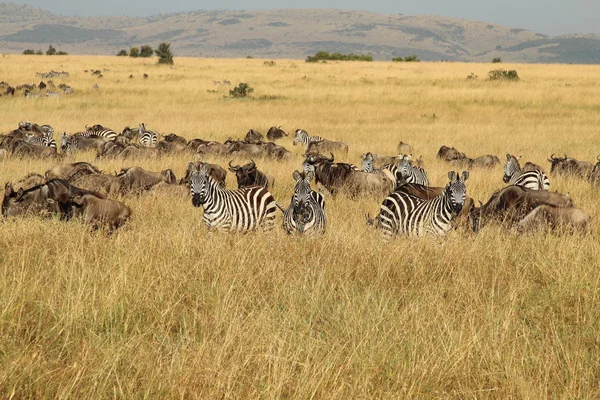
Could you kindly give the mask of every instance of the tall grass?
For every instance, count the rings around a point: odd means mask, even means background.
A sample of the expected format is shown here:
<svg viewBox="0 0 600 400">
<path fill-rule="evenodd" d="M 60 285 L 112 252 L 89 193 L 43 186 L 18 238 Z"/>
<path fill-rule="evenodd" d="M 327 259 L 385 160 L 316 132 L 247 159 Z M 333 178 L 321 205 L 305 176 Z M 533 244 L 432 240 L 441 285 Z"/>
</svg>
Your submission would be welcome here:
<svg viewBox="0 0 600 400">
<path fill-rule="evenodd" d="M 444 238 L 396 239 L 384 244 L 378 233 L 365 226 L 364 213 L 375 214 L 382 199 L 325 198 L 329 228 L 323 239 L 288 238 L 279 227 L 271 234 L 209 235 L 190 199 L 156 194 L 122 198 L 133 210 L 132 223 L 110 238 L 89 232 L 81 223 L 29 217 L 0 222 L 0 398 L 139 398 L 409 398 L 595 398 L 600 396 L 600 302 L 598 190 L 585 182 L 551 176 L 551 189 L 566 192 L 594 218 L 592 235 L 538 234 L 518 235 L 492 226 L 475 235 L 463 229 Z M 150 130 L 221 141 L 243 136 L 250 127 L 264 132 L 273 124 L 292 132 L 296 128 L 350 144 L 350 155 L 335 157 L 355 164 L 366 151 L 393 155 L 400 139 L 413 145 L 415 156 L 423 155 L 432 185 L 444 186 L 449 167 L 434 157 L 442 143 L 473 155 L 515 153 L 544 166 L 551 152 L 595 160 L 600 106 L 600 68 L 580 66 L 505 65 L 520 72 L 521 82 L 509 83 L 465 80 L 470 71 L 484 77 L 489 64 L 427 63 L 351 63 L 317 65 L 296 61 L 278 61 L 276 67 L 264 68 L 262 60 L 176 59 L 174 68 L 156 66 L 149 60 L 108 57 L 60 57 L 8 56 L 2 60 L 2 79 L 12 84 L 39 82 L 34 73 L 65 69 L 72 74 L 66 81 L 76 93 L 55 99 L 0 98 L 0 132 L 13 130 L 21 119 L 51 124 L 57 132 L 81 130 L 85 124 L 100 123 L 118 130 L 144 121 Z M 293 191 L 292 171 L 300 168 L 302 151 L 288 138 L 280 142 L 298 156 L 287 163 L 257 160 L 259 168 L 276 177 L 274 196 L 286 204 Z M 76 159 L 91 161 L 108 173 L 135 164 L 154 171 L 171 167 L 179 178 L 190 159 L 180 156 L 134 161 L 94 161 L 94 154 L 84 152 Z M 500 166 L 490 171 L 473 170 L 467 184 L 469 195 L 484 201 L 502 185 Z M 0 160 L 0 184 L 52 167 L 52 162 L 35 160 Z M 252 84 L 254 99 L 223 99 L 231 87 L 212 84 L 224 79 Z M 104 69 L 104 79 L 93 77 L 84 69 Z M 228 174 L 228 187 L 235 187 L 234 176 Z M 261 95 L 276 96 L 277 100 L 258 100 Z M 224 166 L 229 159 L 208 158 Z"/>
</svg>

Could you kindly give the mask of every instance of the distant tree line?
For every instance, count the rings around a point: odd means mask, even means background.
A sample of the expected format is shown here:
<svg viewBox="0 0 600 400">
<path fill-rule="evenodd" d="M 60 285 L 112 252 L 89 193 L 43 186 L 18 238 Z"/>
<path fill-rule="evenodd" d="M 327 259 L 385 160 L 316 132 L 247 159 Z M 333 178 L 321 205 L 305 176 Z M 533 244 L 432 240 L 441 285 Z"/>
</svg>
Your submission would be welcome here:
<svg viewBox="0 0 600 400">
<path fill-rule="evenodd" d="M 141 57 L 144 58 L 148 58 L 155 54 L 159 57 L 158 64 L 173 64 L 173 55 L 170 48 L 170 43 L 162 42 L 158 48 L 154 50 L 150 45 L 144 45 L 140 48 L 136 47 L 131 47 L 129 52 L 125 49 L 121 49 L 117 54 L 117 56 L 127 56 L 135 58 Z"/>
<path fill-rule="evenodd" d="M 391 60 L 394 62 L 420 62 L 420 60 L 417 55 L 410 55 L 412 56 L 400 57 L 396 57 Z"/>
<path fill-rule="evenodd" d="M 313 56 L 308 56 L 305 61 L 308 62 L 331 61 L 366 61 L 370 62 L 373 61 L 373 57 L 369 55 L 354 54 L 352 53 L 347 54 L 337 53 L 339 52 L 331 53 L 323 51 L 319 51 Z"/>
<path fill-rule="evenodd" d="M 45 54 L 48 55 L 68 55 L 68 53 L 64 51 L 57 51 L 56 48 L 51 45 L 50 44 Z M 43 55 L 43 53 L 41 49 L 35 51 L 32 49 L 25 49 L 22 54 L 29 55 Z"/>
</svg>

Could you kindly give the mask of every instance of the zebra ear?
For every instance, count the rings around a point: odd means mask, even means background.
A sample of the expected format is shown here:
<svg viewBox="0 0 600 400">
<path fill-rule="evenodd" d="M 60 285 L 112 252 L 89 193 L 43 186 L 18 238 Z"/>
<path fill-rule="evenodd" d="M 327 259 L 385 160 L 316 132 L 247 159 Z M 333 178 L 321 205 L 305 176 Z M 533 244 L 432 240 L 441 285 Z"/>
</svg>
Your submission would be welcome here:
<svg viewBox="0 0 600 400">
<path fill-rule="evenodd" d="M 463 182 L 467 180 L 469 177 L 469 172 L 467 171 L 463 171 L 461 177 L 461 178 Z"/>
<path fill-rule="evenodd" d="M 456 180 L 457 176 L 457 173 L 454 171 L 449 171 L 448 173 L 448 177 L 451 182 Z"/>
<path fill-rule="evenodd" d="M 300 173 L 296 170 L 293 173 L 293 177 L 295 181 L 298 181 L 302 179 L 302 177 Z"/>
<path fill-rule="evenodd" d="M 511 159 L 511 155 L 507 153 L 506 156 L 507 161 Z"/>
</svg>

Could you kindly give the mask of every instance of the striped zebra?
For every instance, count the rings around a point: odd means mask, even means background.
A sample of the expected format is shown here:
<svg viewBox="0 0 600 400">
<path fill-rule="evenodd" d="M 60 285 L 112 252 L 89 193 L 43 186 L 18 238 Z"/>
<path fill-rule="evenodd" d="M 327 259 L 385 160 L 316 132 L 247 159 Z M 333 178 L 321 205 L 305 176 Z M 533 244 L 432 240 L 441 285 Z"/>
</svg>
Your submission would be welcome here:
<svg viewBox="0 0 600 400">
<path fill-rule="evenodd" d="M 310 182 L 314 177 L 314 171 L 307 174 L 302 174 L 298 171 L 294 171 L 293 176 L 296 182 L 293 196 L 292 196 L 290 205 L 286 210 L 278 204 L 276 205 L 284 212 L 283 227 L 288 234 L 304 234 L 315 233 L 324 234 L 326 229 L 325 204 L 324 199 L 322 195 L 311 189 Z"/>
<path fill-rule="evenodd" d="M 53 137 L 53 130 L 52 133 L 45 133 L 41 136 L 37 136 L 33 134 L 26 134 L 26 138 L 25 140 L 29 143 L 37 145 L 49 147 L 57 149 L 57 144 Z"/>
<path fill-rule="evenodd" d="M 368 152 L 362 155 L 362 168 L 363 172 L 370 173 L 375 173 L 377 170 L 374 165 L 374 159 L 375 159 L 372 153 Z"/>
<path fill-rule="evenodd" d="M 402 188 L 390 194 L 382 203 L 379 214 L 376 219 L 378 225 L 382 230 L 383 237 L 387 240 L 394 235 L 402 233 L 411 236 L 434 235 L 444 235 L 454 227 L 453 219 L 461 212 L 466 196 L 466 189 L 465 182 L 470 174 L 465 170 L 460 178 L 456 172 L 452 171 L 448 175 L 450 182 L 445 188 L 443 194 L 432 199 L 428 200 L 403 192 Z"/>
<path fill-rule="evenodd" d="M 223 189 L 209 174 L 209 167 L 208 163 L 203 163 L 192 173 L 191 181 L 192 204 L 196 207 L 202 206 L 204 210 L 203 220 L 209 229 L 213 228 L 223 231 L 242 232 L 254 230 L 260 227 L 265 231 L 269 231 L 273 229 L 275 221 L 276 203 L 271 193 L 265 188 L 256 186 L 233 190 Z"/>
<path fill-rule="evenodd" d="M 413 183 L 425 186 L 429 186 L 429 181 L 428 176 L 425 170 L 421 167 L 413 166 L 410 162 L 412 155 L 406 155 L 398 161 L 397 168 L 395 172 L 396 180 L 398 186 L 408 183 Z"/>
<path fill-rule="evenodd" d="M 91 127 L 86 126 L 86 131 L 78 133 L 75 135 L 89 138 L 96 137 L 101 138 L 107 141 L 113 141 L 117 138 L 117 133 L 111 129 L 105 128 L 101 125 L 98 124 Z"/>
<path fill-rule="evenodd" d="M 138 131 L 140 145 L 144 147 L 152 147 L 152 148 L 156 147 L 158 140 L 158 133 L 151 131 L 147 131 L 144 123 L 139 124 L 139 133 Z"/>
<path fill-rule="evenodd" d="M 293 145 L 301 144 L 307 146 L 312 142 L 319 142 L 323 139 L 319 136 L 309 136 L 307 132 L 305 130 L 301 129 L 297 129 L 295 132 L 295 136 L 293 141 Z"/>
<path fill-rule="evenodd" d="M 507 160 L 504 169 L 503 181 L 511 185 L 521 186 L 533 190 L 549 190 L 550 183 L 549 179 L 545 173 L 537 169 L 529 170 L 522 170 L 519 164 L 519 159 L 509 154 L 506 154 Z"/>
</svg>

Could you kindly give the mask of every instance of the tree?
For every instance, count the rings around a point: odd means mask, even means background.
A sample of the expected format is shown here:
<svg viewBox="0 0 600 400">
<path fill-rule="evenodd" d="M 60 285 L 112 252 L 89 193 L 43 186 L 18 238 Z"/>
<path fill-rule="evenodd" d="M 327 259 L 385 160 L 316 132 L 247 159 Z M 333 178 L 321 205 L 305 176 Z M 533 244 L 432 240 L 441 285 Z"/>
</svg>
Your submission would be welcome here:
<svg viewBox="0 0 600 400">
<path fill-rule="evenodd" d="M 35 53 L 36 52 L 32 49 L 25 49 L 22 54 L 27 55 L 34 55 Z"/>
<path fill-rule="evenodd" d="M 117 54 L 117 56 L 126 56 L 128 55 L 127 50 L 123 49 L 121 49 Z"/>
<path fill-rule="evenodd" d="M 59 51 L 55 54 L 58 55 L 68 55 L 68 53 L 64 51 Z"/>
<path fill-rule="evenodd" d="M 500 63 L 502 62 L 501 59 L 502 58 L 496 57 L 498 58 L 493 58 L 492 63 Z"/>
<path fill-rule="evenodd" d="M 154 53 L 154 52 L 151 46 L 147 45 L 145 45 L 141 47 L 140 52 L 140 57 L 146 57 L 144 58 L 151 57 Z"/>
<path fill-rule="evenodd" d="M 172 64 L 174 63 L 173 59 L 173 55 L 170 48 L 170 43 L 169 43 L 164 42 L 159 45 L 158 49 L 155 50 L 156 55 L 159 57 L 158 63 L 161 64 Z"/>
<path fill-rule="evenodd" d="M 49 45 L 47 52 L 46 50 L 46 55 L 55 55 L 56 53 L 56 49 L 51 45 Z"/>
<path fill-rule="evenodd" d="M 249 96 L 249 94 L 253 92 L 255 90 L 249 84 L 245 83 L 241 83 L 233 89 L 229 91 L 230 96 L 234 98 L 241 98 Z"/>
<path fill-rule="evenodd" d="M 132 47 L 130 50 L 129 56 L 135 58 L 139 56 L 139 49 L 136 47 Z"/>
</svg>

